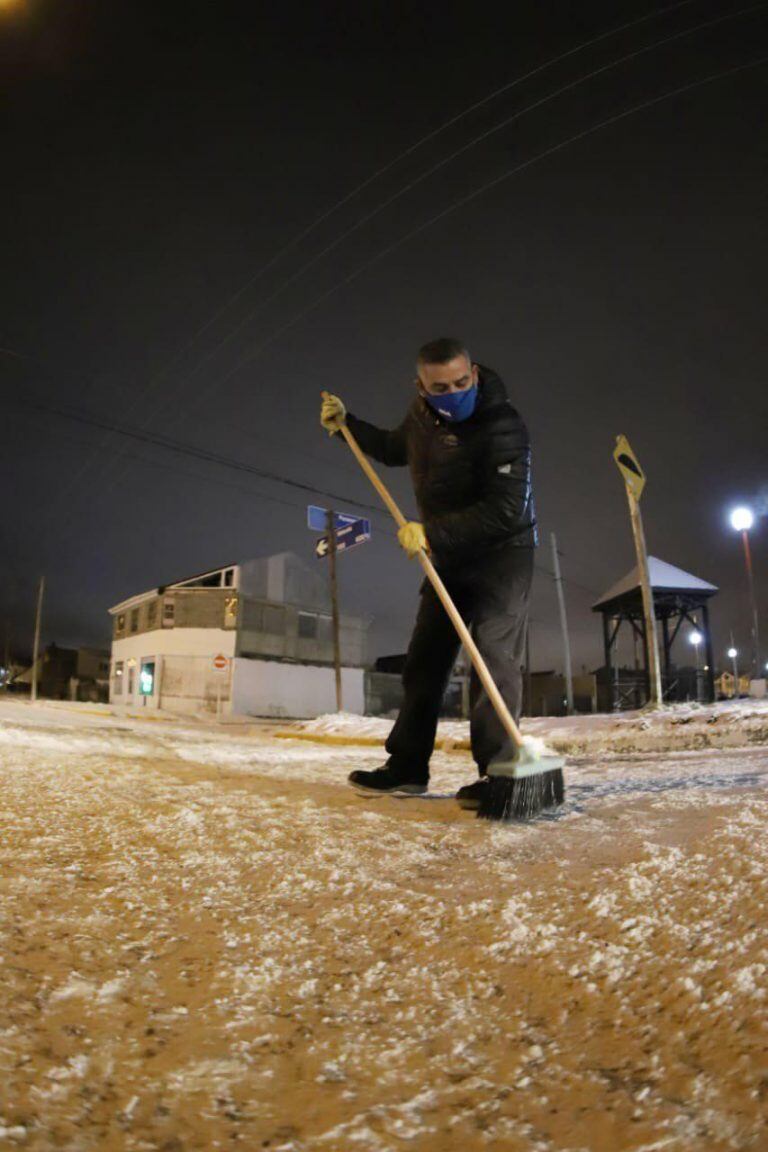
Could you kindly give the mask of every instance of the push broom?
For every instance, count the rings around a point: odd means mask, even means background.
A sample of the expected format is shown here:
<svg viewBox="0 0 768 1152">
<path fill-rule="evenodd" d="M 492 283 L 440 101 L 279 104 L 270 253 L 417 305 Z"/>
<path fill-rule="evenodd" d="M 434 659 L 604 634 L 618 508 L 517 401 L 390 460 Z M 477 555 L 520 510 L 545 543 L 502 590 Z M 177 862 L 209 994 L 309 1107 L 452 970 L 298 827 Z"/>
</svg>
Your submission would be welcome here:
<svg viewBox="0 0 768 1152">
<path fill-rule="evenodd" d="M 488 765 L 488 785 L 478 813 L 479 818 L 502 821 L 531 818 L 543 809 L 561 804 L 564 798 L 564 759 L 547 750 L 536 739 L 523 736 L 510 713 L 472 636 L 427 553 L 423 549 L 418 552 L 419 562 L 456 629 L 462 643 L 509 739 L 513 754 L 507 758 L 500 758 Z M 407 522 L 396 502 L 364 454 L 346 424 L 341 424 L 340 431 L 356 459 L 400 528 Z"/>
</svg>

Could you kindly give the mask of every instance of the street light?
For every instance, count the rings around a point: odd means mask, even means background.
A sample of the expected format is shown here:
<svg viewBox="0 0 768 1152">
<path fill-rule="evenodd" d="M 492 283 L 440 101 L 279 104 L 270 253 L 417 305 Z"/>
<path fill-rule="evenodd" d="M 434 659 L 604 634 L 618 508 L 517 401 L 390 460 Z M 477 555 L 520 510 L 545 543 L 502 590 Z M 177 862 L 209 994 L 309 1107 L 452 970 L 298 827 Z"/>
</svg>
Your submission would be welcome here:
<svg viewBox="0 0 768 1152">
<path fill-rule="evenodd" d="M 735 531 L 750 531 L 754 524 L 754 515 L 749 507 L 739 506 L 732 511 L 730 517 L 731 525 Z"/>
<path fill-rule="evenodd" d="M 732 510 L 730 517 L 731 525 L 734 530 L 741 533 L 742 537 L 750 598 L 752 618 L 752 654 L 755 679 L 759 676 L 760 668 L 758 617 L 749 536 L 749 532 L 754 525 L 755 516 L 748 506 L 738 506 Z"/>
<path fill-rule="evenodd" d="M 737 662 L 738 650 L 732 646 L 727 651 L 727 656 L 731 659 L 733 667 L 734 687 L 734 697 L 739 695 L 738 667 Z"/>
<path fill-rule="evenodd" d="M 703 639 L 702 633 L 695 629 L 688 635 L 688 640 L 694 646 L 696 655 L 696 677 L 695 681 L 696 687 L 696 701 L 699 702 L 700 698 L 700 672 L 699 647 Z"/>
</svg>

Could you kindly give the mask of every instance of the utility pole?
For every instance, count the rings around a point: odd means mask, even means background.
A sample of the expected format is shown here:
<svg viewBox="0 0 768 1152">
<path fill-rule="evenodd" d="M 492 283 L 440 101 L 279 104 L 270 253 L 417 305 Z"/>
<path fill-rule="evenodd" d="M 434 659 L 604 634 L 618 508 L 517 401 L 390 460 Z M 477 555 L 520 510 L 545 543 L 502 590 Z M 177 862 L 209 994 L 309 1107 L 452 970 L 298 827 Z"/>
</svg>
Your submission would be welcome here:
<svg viewBox="0 0 768 1152">
<path fill-rule="evenodd" d="M 574 706 L 571 657 L 566 608 L 555 533 L 551 532 L 554 576 L 557 592 L 562 633 L 566 687 L 567 715 L 573 714 Z"/>
<path fill-rule="evenodd" d="M 750 543 L 748 531 L 744 529 L 742 535 L 746 570 L 747 570 L 752 620 L 751 624 L 752 638 L 752 646 L 753 676 L 756 680 L 761 674 L 758 616 Z"/>
<path fill-rule="evenodd" d="M 759 679 L 763 670 L 761 666 L 757 607 L 749 534 L 754 525 L 755 517 L 752 509 L 746 506 L 741 506 L 733 509 L 730 518 L 731 526 L 742 535 L 751 611 L 752 653 L 752 675 L 753 679 Z"/>
<path fill-rule="evenodd" d="M 39 648 L 44 587 L 45 578 L 42 575 L 39 582 L 33 651 L 32 682 L 31 687 L 31 699 L 33 703 L 37 700 Z"/>
<path fill-rule="evenodd" d="M 337 567 L 336 569 L 337 551 L 335 514 L 334 509 L 328 509 L 327 514 L 327 526 L 329 545 L 329 563 L 334 656 L 336 704 L 337 712 L 342 712 L 342 690 L 340 640 L 340 624 L 338 598 Z"/>
</svg>

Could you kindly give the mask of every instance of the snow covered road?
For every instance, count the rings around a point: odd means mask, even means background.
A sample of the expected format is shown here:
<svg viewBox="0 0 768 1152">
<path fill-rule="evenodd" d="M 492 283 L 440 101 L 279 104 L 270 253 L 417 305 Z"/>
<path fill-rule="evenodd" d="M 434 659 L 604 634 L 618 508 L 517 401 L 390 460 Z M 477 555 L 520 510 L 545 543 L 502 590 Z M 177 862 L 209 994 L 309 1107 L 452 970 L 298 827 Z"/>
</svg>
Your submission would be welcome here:
<svg viewBox="0 0 768 1152">
<path fill-rule="evenodd" d="M 524 826 L 490 827 L 458 809 L 449 796 L 472 775 L 468 756 L 449 752 L 436 757 L 433 799 L 364 801 L 343 784 L 350 767 L 378 763 L 375 749 L 332 748 L 192 726 L 109 721 L 0 705 L 0 1147 L 68 1150 L 264 1148 L 286 1152 L 389 1149 L 620 1152 L 758 1149 L 768 1146 L 766 1033 L 768 841 L 768 747 L 577 761 L 568 769 L 569 800 L 561 815 Z"/>
</svg>

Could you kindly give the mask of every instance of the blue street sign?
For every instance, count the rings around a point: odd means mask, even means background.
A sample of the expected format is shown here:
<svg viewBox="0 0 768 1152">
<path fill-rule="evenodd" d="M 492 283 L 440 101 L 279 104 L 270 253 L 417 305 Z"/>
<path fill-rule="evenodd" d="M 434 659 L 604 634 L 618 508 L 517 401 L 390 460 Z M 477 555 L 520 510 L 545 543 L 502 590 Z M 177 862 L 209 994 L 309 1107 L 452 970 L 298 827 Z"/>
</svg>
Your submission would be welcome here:
<svg viewBox="0 0 768 1152">
<path fill-rule="evenodd" d="M 355 521 L 340 528 L 336 533 L 336 549 L 338 553 L 344 551 L 366 542 L 371 539 L 371 530 L 370 521 L 362 519 L 356 519 Z M 322 559 L 327 556 L 330 548 L 329 535 L 324 535 L 316 541 L 315 552 L 317 558 Z"/>
<path fill-rule="evenodd" d="M 307 509 L 307 523 L 310 530 L 323 532 L 327 531 L 328 525 L 327 518 L 328 510 L 318 506 L 309 505 Z M 349 513 L 335 512 L 335 526 L 337 530 L 345 526 L 357 523 L 359 519 L 357 515 Z"/>
</svg>

